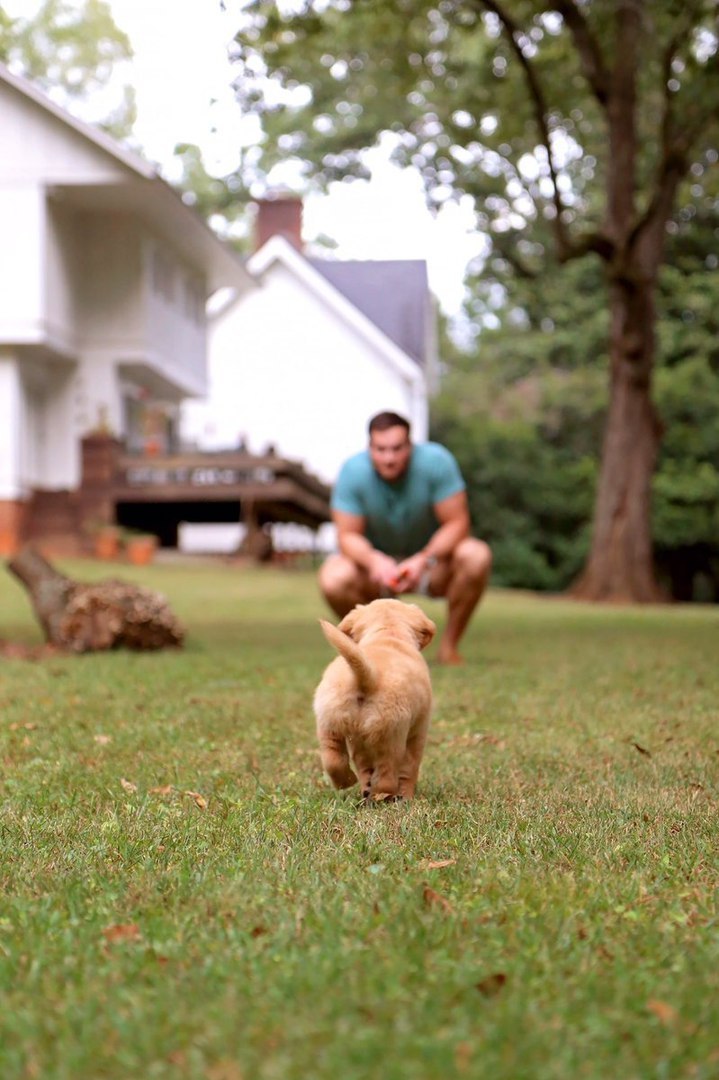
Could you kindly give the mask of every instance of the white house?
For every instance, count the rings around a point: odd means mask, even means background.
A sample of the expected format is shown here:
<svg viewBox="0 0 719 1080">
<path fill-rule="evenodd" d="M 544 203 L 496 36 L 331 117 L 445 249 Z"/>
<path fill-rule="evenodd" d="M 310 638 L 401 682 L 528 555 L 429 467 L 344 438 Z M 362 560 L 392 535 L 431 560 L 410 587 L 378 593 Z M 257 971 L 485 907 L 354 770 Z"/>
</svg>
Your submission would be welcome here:
<svg viewBox="0 0 719 1080">
<path fill-rule="evenodd" d="M 162 450 L 171 441 L 181 400 L 206 391 L 206 301 L 217 289 L 229 287 L 238 295 L 255 287 L 241 262 L 145 161 L 99 131 L 73 118 L 30 84 L 0 65 L 0 377 L 0 554 L 13 550 L 22 536 L 35 499 L 44 492 L 72 494 L 79 484 L 79 443 L 82 436 L 101 425 L 139 449 L 154 441 Z"/>
<path fill-rule="evenodd" d="M 235 297 L 210 318 L 209 361 L 209 392 L 206 401 L 188 401 L 183 405 L 181 427 L 184 439 L 203 449 L 213 450 L 243 444 L 255 454 L 272 445 L 280 455 L 300 461 L 308 470 L 331 483 L 344 459 L 367 444 L 367 421 L 380 410 L 394 410 L 411 420 L 415 440 L 427 438 L 428 390 L 434 382 L 437 365 L 434 304 L 428 288 L 425 263 L 417 260 L 353 261 L 308 257 L 301 248 L 301 201 L 292 197 L 258 202 L 257 249 L 246 265 L 258 287 Z"/>
</svg>

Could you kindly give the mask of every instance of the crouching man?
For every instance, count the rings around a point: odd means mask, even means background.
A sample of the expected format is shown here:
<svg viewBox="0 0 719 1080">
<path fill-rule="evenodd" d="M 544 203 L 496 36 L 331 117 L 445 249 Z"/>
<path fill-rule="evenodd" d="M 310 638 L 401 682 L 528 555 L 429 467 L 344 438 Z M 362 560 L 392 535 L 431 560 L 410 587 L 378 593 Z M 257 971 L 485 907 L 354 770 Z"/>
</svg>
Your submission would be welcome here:
<svg viewBox="0 0 719 1080">
<path fill-rule="evenodd" d="M 457 647 L 487 586 L 491 568 L 491 550 L 484 541 L 471 537 L 466 487 L 454 455 L 438 443 L 412 444 L 409 421 L 393 412 L 380 412 L 369 423 L 369 448 L 349 458 L 343 465 L 332 494 L 332 516 L 337 532 L 339 553 L 328 557 L 319 571 L 319 586 L 326 600 L 338 617 L 342 617 L 358 603 L 415 592 L 447 599 L 447 620 L 438 648 L 438 661 L 451 665 L 463 662 Z"/>
</svg>

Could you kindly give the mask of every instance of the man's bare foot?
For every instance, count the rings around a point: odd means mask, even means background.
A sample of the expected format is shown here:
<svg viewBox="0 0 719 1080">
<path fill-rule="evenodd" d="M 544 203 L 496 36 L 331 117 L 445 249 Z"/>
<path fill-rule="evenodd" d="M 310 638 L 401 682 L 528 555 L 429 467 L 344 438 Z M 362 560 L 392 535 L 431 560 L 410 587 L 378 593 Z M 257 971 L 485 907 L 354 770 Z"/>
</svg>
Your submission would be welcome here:
<svg viewBox="0 0 719 1080">
<path fill-rule="evenodd" d="M 463 664 L 464 660 L 457 650 L 455 646 L 444 643 L 440 643 L 437 656 L 437 662 L 440 664 L 458 666 Z"/>
</svg>

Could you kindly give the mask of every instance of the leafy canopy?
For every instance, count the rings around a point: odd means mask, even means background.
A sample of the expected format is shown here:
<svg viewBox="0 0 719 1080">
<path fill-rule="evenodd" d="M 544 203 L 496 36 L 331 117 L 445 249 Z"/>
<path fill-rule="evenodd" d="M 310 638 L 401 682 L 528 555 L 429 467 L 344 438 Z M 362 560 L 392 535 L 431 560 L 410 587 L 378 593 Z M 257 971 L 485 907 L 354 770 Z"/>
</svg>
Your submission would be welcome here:
<svg viewBox="0 0 719 1080">
<path fill-rule="evenodd" d="M 108 0 L 83 0 L 79 3 L 68 0 L 44 0 L 33 16 L 11 17 L 0 8 L 0 59 L 14 71 L 26 77 L 61 101 L 63 105 L 75 111 L 81 106 L 107 91 L 118 65 L 132 57 L 132 50 L 128 36 L 115 24 Z M 135 96 L 132 88 L 126 84 L 122 89 L 121 100 L 110 115 L 103 118 L 100 126 L 117 137 L 129 135 L 135 119 Z"/>
<path fill-rule="evenodd" d="M 606 108 L 611 80 L 619 75 L 616 11 L 630 1 L 608 4 L 601 0 L 516 0 L 510 5 L 491 0 L 333 0 L 280 4 L 264 0 L 253 0 L 243 8 L 237 42 L 238 98 L 244 109 L 260 117 L 266 138 L 249 166 L 257 183 L 265 181 L 274 164 L 295 157 L 304 175 L 322 182 L 367 174 L 362 151 L 389 134 L 394 159 L 421 171 L 430 201 L 439 203 L 463 191 L 476 199 L 478 228 L 492 231 L 494 245 L 527 269 L 535 271 L 549 235 L 563 260 L 591 249 L 607 256 L 605 224 L 608 177 L 618 150 L 608 137 Z M 719 81 L 716 77 L 717 0 L 659 0 L 641 7 L 642 48 L 634 119 L 640 152 L 635 179 L 640 213 L 651 209 L 672 162 L 681 158 L 681 168 L 714 163 L 719 135 Z M 538 230 L 530 243 L 524 235 L 529 226 Z"/>
</svg>

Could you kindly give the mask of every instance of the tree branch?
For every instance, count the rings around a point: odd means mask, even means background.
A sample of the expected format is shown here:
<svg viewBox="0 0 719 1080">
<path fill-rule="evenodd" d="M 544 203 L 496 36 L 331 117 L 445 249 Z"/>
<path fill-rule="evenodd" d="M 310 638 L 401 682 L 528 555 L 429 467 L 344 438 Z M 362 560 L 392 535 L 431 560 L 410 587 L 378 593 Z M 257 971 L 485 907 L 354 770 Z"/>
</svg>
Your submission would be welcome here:
<svg viewBox="0 0 719 1080">
<path fill-rule="evenodd" d="M 535 68 L 523 51 L 518 39 L 521 29 L 496 0 L 473 0 L 474 4 L 479 4 L 483 10 L 490 12 L 498 18 L 525 77 L 541 142 L 546 150 L 553 192 L 552 200 L 555 209 L 554 228 L 558 251 L 560 258 L 572 247 L 563 220 L 563 214 L 566 208 L 562 199 L 557 181 L 557 174 L 554 163 L 547 117 L 549 112 Z"/>
<path fill-rule="evenodd" d="M 577 240 L 560 255 L 559 262 L 564 263 L 578 259 L 592 253 L 597 255 L 606 262 L 611 262 L 616 252 L 616 245 L 613 240 L 602 231 L 596 231 L 587 234 Z"/>
<path fill-rule="evenodd" d="M 659 215 L 665 221 L 669 214 L 674 192 L 687 172 L 689 151 L 705 126 L 715 117 L 716 102 L 712 100 L 711 93 L 707 95 L 708 107 L 696 117 L 691 124 L 685 121 L 679 133 L 674 123 L 676 98 L 669 86 L 672 74 L 673 62 L 691 34 L 695 10 L 685 9 L 685 22 L 668 41 L 662 57 L 663 105 L 660 127 L 661 155 L 657 165 L 652 194 L 643 212 L 635 223 L 628 242 L 632 247 L 641 235 L 648 229 Z"/>
<path fill-rule="evenodd" d="M 555 0 L 553 7 L 562 17 L 573 38 L 585 77 L 596 99 L 602 107 L 606 107 L 609 94 L 609 75 L 598 43 L 581 11 L 577 7 L 573 0 Z"/>
<path fill-rule="evenodd" d="M 517 277 L 526 280 L 535 280 L 539 275 L 539 271 L 528 265 L 519 255 L 516 244 L 512 243 L 512 234 L 499 234 L 491 233 L 491 239 L 493 252 L 509 264 Z"/>
</svg>

